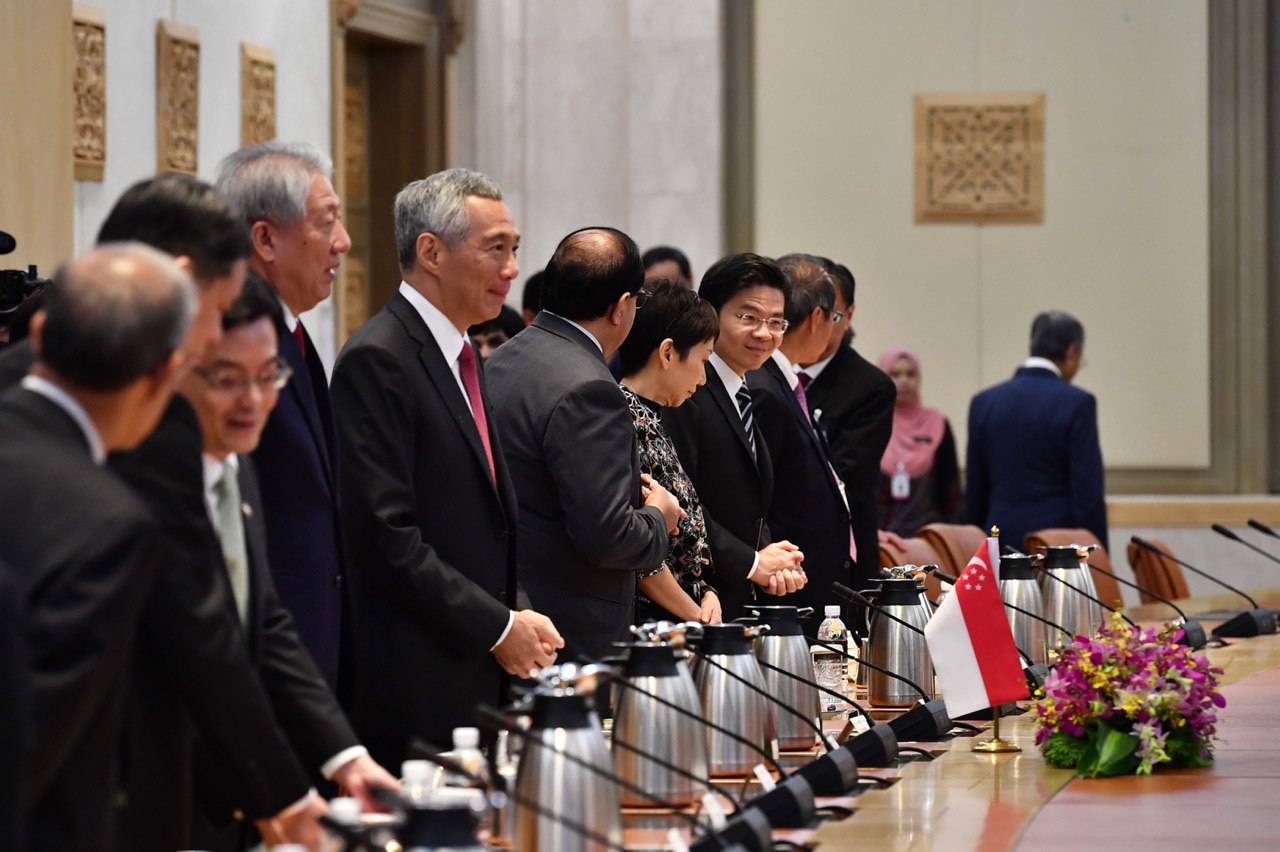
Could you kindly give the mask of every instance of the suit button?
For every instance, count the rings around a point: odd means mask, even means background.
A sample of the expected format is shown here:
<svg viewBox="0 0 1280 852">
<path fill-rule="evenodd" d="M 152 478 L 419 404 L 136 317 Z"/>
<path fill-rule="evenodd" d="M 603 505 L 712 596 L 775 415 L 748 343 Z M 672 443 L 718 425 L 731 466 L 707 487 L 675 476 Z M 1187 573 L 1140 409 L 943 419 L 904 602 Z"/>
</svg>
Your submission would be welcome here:
<svg viewBox="0 0 1280 852">
<path fill-rule="evenodd" d="M 342 575 L 336 575 L 333 580 L 333 584 L 335 588 L 340 588 L 343 583 L 343 579 Z"/>
</svg>

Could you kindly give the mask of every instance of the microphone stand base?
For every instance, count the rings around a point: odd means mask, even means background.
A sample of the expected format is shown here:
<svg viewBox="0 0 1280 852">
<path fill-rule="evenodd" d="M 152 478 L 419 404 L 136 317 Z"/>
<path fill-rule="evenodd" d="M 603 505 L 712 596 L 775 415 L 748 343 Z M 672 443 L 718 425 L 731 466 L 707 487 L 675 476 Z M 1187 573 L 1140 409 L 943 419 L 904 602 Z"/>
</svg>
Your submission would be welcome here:
<svg viewBox="0 0 1280 852">
<path fill-rule="evenodd" d="M 886 767 L 895 763 L 898 756 L 898 741 L 892 729 L 886 723 L 878 723 L 868 730 L 847 740 L 842 747 L 851 753 L 859 767 Z"/>
<path fill-rule="evenodd" d="M 1198 621 L 1192 620 L 1186 620 L 1180 625 L 1184 635 L 1179 639 L 1178 644 L 1186 646 L 1194 650 L 1205 647 L 1208 641 L 1204 628 Z"/>
<path fill-rule="evenodd" d="M 933 699 L 926 703 L 916 705 L 909 711 L 895 718 L 888 723 L 899 741 L 937 741 L 950 731 L 952 724 L 942 699 Z"/>
<path fill-rule="evenodd" d="M 1264 608 L 1256 608 L 1243 611 L 1212 630 L 1212 636 L 1220 638 L 1240 638 L 1274 634 L 1277 628 L 1276 611 Z"/>
<path fill-rule="evenodd" d="M 1012 742 L 996 737 L 982 741 L 974 745 L 972 750 L 975 752 L 992 754 L 1007 753 L 1018 753 L 1023 750 Z"/>
</svg>

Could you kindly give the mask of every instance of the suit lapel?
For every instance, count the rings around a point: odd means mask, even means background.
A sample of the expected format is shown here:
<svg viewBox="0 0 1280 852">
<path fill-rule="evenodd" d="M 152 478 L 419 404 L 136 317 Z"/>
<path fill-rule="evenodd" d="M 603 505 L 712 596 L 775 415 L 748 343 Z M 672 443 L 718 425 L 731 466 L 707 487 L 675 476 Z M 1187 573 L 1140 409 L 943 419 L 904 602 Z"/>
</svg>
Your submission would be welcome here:
<svg viewBox="0 0 1280 852">
<path fill-rule="evenodd" d="M 731 430 L 737 437 L 742 448 L 754 465 L 757 461 L 759 454 L 753 457 L 750 444 L 742 424 L 741 414 L 735 403 L 729 396 L 727 390 L 714 369 L 707 369 L 706 374 L 706 386 L 710 394 L 720 408 L 729 425 Z"/>
<path fill-rule="evenodd" d="M 784 404 L 798 423 L 825 466 L 828 485 L 839 495 L 839 488 L 826 443 L 811 418 L 810 412 L 803 409 L 798 398 L 785 377 L 780 366 L 771 358 L 765 365 L 765 370 L 777 386 L 783 397 Z"/>
<path fill-rule="evenodd" d="M 388 304 L 388 309 L 399 319 L 408 335 L 419 346 L 419 360 L 436 391 L 490 483 L 496 486 L 474 417 L 439 346 L 415 308 L 397 291 Z M 497 461 L 495 448 L 495 466 Z"/>
<path fill-rule="evenodd" d="M 334 488 L 332 460 L 330 456 L 330 444 L 328 432 L 321 421 L 322 415 L 315 388 L 315 379 L 310 360 L 318 357 L 312 352 L 309 357 L 303 355 L 294 337 L 285 326 L 278 326 L 278 350 L 292 368 L 294 374 L 283 392 L 291 396 L 302 413 L 315 442 L 323 464 L 325 476 L 330 488 Z"/>
<path fill-rule="evenodd" d="M 246 631 L 248 635 L 251 656 L 256 660 L 260 659 L 262 650 L 263 604 L 262 586 L 269 573 L 266 534 L 256 473 L 248 456 L 240 455 L 238 459 L 239 470 L 238 477 L 242 502 L 242 518 L 249 575 L 248 580 L 249 598 Z"/>
</svg>

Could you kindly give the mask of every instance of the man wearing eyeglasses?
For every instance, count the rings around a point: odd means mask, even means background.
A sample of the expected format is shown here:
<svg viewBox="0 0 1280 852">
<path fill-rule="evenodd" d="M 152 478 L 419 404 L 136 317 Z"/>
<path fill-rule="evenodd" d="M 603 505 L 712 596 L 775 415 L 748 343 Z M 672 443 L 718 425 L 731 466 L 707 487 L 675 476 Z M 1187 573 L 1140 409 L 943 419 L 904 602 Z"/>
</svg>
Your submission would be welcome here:
<svg viewBox="0 0 1280 852">
<path fill-rule="evenodd" d="M 298 635 L 292 616 L 280 604 L 269 567 L 265 522 L 257 476 L 250 456 L 293 370 L 279 354 L 276 329 L 282 320 L 279 303 L 267 284 L 256 277 L 247 280 L 243 292 L 222 317 L 222 337 L 209 345 L 199 363 L 180 381 L 179 389 L 196 411 L 203 437 L 205 497 L 209 515 L 220 541 L 236 617 L 242 626 L 250 656 L 271 696 L 273 708 L 283 730 L 297 754 L 327 777 L 341 779 L 353 793 L 367 797 L 370 783 L 396 787 L 396 781 L 370 758 L 358 740 Z M 197 753 L 197 791 L 203 812 L 196 821 L 195 845 L 213 850 L 238 848 L 244 827 L 232 819 L 240 794 L 231 779 L 225 777 L 204 749 Z M 269 820 L 261 824 L 266 841 L 278 843 Z"/>
<path fill-rule="evenodd" d="M 720 332 L 708 364 L 706 382 L 682 407 L 664 410 L 663 423 L 702 502 L 712 560 L 710 582 L 720 594 L 725 622 L 747 614 L 757 589 L 772 595 L 792 594 L 806 584 L 802 551 L 790 541 L 773 542 L 767 520 L 775 482 L 770 448 L 755 424 L 752 398 L 744 380 L 747 373 L 760 368 L 777 349 L 789 325 L 784 313 L 790 285 L 774 261 L 748 252 L 721 259 L 705 272 L 698 293 L 720 313 Z"/>
</svg>

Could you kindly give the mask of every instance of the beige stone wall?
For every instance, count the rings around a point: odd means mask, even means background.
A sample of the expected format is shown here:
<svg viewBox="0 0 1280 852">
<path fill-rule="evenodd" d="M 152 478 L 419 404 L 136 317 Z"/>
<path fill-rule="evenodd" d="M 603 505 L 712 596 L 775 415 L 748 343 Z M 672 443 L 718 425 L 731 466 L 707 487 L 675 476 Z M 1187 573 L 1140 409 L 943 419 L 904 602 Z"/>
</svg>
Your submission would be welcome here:
<svg viewBox="0 0 1280 852">
<path fill-rule="evenodd" d="M 1077 382 L 1098 395 L 1104 454 L 1109 467 L 1205 467 L 1209 460 L 1208 367 L 1208 24 L 1205 4 L 1133 0 L 796 0 L 756 3 L 756 242 L 766 254 L 808 249 L 847 262 L 859 280 L 858 347 L 871 358 L 890 345 L 914 348 L 924 360 L 924 400 L 949 414 L 963 449 L 968 399 L 976 390 L 1006 378 L 1025 354 L 1030 320 L 1039 309 L 1054 307 L 1074 311 L 1087 326 L 1086 367 Z M 913 96 L 919 92 L 1024 91 L 1045 93 L 1045 216 L 1041 225 L 918 225 L 913 223 Z"/>
</svg>

